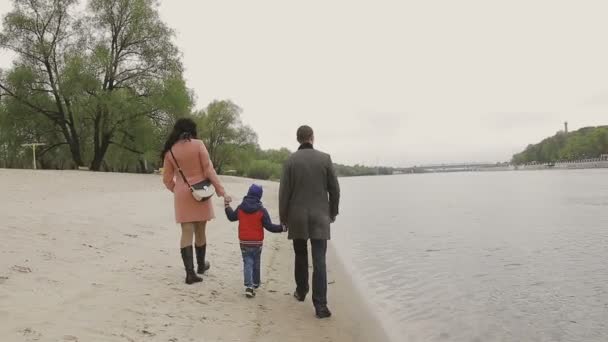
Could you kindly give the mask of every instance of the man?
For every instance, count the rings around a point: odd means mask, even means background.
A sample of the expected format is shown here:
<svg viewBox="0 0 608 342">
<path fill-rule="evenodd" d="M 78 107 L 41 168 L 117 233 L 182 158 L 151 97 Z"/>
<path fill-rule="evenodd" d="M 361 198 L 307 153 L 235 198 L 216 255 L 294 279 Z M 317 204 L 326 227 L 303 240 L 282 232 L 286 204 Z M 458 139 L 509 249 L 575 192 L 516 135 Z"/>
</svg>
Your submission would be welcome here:
<svg viewBox="0 0 608 342">
<path fill-rule="evenodd" d="M 304 301 L 309 290 L 308 251 L 308 240 L 312 241 L 311 246 L 313 266 L 312 298 L 318 318 L 330 318 L 331 313 L 327 306 L 327 285 L 326 256 L 327 242 L 330 238 L 330 223 L 334 222 L 338 214 L 340 191 L 338 182 L 330 156 L 313 148 L 314 136 L 312 128 L 308 126 L 301 126 L 297 132 L 297 139 L 300 144 L 298 151 L 292 154 L 285 164 L 280 184 L 279 201 L 280 221 L 288 227 L 288 238 L 293 241 L 295 256 L 295 279 L 297 287 L 293 297 L 300 301 Z"/>
</svg>

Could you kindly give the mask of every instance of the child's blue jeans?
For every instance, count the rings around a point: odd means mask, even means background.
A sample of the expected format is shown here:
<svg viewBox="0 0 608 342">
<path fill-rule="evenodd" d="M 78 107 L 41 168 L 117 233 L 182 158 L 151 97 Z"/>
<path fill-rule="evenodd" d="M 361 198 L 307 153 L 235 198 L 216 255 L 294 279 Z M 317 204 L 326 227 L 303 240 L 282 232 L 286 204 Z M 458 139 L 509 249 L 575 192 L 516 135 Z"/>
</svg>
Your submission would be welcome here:
<svg viewBox="0 0 608 342">
<path fill-rule="evenodd" d="M 260 270 L 261 258 L 262 246 L 247 246 L 241 245 L 241 250 L 243 259 L 244 269 L 244 283 L 245 287 L 258 288 L 260 284 L 261 280 Z"/>
</svg>

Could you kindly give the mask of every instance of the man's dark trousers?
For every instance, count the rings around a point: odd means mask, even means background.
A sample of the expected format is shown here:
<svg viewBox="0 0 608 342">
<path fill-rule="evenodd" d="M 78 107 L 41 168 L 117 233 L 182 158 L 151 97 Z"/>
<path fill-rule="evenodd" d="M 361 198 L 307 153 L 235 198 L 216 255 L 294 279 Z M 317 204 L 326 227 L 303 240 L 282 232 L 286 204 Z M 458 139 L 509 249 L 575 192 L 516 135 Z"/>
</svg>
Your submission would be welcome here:
<svg viewBox="0 0 608 342">
<path fill-rule="evenodd" d="M 312 295 L 313 303 L 316 308 L 324 308 L 327 304 L 327 277 L 326 262 L 327 240 L 323 240 L 311 239 L 311 246 L 313 266 L 313 270 Z M 295 278 L 297 286 L 296 290 L 299 295 L 303 296 L 307 294 L 309 290 L 308 252 L 307 244 L 307 240 L 301 239 L 294 239 L 293 241 L 295 256 Z"/>
</svg>

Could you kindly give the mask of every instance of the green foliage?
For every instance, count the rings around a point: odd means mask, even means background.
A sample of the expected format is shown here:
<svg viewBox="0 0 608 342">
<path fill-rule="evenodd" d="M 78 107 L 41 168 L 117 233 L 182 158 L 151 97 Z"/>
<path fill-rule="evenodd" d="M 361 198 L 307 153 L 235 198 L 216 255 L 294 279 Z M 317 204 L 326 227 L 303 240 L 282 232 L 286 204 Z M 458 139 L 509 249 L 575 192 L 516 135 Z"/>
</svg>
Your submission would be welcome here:
<svg viewBox="0 0 608 342">
<path fill-rule="evenodd" d="M 287 162 L 287 160 L 291 154 L 291 151 L 286 148 L 282 148 L 278 150 L 272 149 L 271 149 L 263 151 L 260 151 L 260 157 L 263 159 L 268 160 L 276 164 L 283 165 L 286 160 Z"/>
<path fill-rule="evenodd" d="M 70 167 L 72 164 L 69 152 L 66 145 L 62 141 L 60 134 L 50 122 L 34 113 L 30 108 L 22 105 L 21 103 L 10 98 L 3 98 L 0 104 L 0 167 L 31 167 L 32 163 L 32 154 L 30 149 L 22 147 L 22 144 L 34 142 L 45 141 L 47 145 L 37 148 L 37 157 L 38 165 L 43 168 L 59 168 Z M 10 115 L 15 112 L 21 115 Z"/>
<path fill-rule="evenodd" d="M 279 180 L 281 176 L 282 169 L 282 165 L 269 160 L 254 160 L 249 165 L 246 172 L 246 176 L 250 178 L 267 180 L 270 179 L 275 180 Z"/>
<path fill-rule="evenodd" d="M 535 145 L 530 145 L 522 152 L 514 155 L 511 162 L 517 165 L 536 162 L 539 163 L 546 163 L 555 162 L 563 160 L 572 160 L 592 158 L 596 158 L 603 154 L 608 153 L 608 126 L 582 128 L 577 131 L 566 134 L 561 131 L 554 136 L 546 139 Z"/>
<path fill-rule="evenodd" d="M 393 169 L 385 167 L 368 167 L 360 165 L 351 166 L 336 164 L 334 166 L 338 176 L 343 177 L 369 176 L 374 175 L 393 175 Z"/>
<path fill-rule="evenodd" d="M 230 164 L 238 164 L 237 156 L 243 156 L 240 152 L 257 148 L 257 134 L 248 126 L 243 124 L 240 118 L 241 108 L 229 100 L 216 101 L 212 102 L 202 111 L 193 114 L 199 130 L 199 136 L 205 143 L 211 157 L 212 162 L 217 171 L 221 173 L 225 170 L 226 166 Z"/>
<path fill-rule="evenodd" d="M 36 138 L 50 146 L 60 144 L 62 151 L 68 150 L 74 166 L 90 165 L 91 169 L 125 169 L 124 163 L 146 164 L 152 150 L 158 150 L 162 134 L 175 118 L 189 114 L 192 106 L 192 96 L 183 79 L 179 52 L 173 43 L 173 31 L 161 21 L 157 8 L 157 2 L 150 0 L 91 0 L 85 13 L 75 11 L 76 0 L 15 0 L 13 10 L 4 17 L 3 28 L 0 38 L 0 47 L 15 52 L 17 56 L 14 67 L 0 74 L 0 95 L 4 101 L 19 103 L 7 105 L 4 115 L 11 117 L 8 121 L 31 125 L 24 128 L 39 131 L 34 125 L 42 125 L 49 130 Z M 19 136 L 26 140 L 34 136 L 27 137 L 20 132 Z"/>
</svg>

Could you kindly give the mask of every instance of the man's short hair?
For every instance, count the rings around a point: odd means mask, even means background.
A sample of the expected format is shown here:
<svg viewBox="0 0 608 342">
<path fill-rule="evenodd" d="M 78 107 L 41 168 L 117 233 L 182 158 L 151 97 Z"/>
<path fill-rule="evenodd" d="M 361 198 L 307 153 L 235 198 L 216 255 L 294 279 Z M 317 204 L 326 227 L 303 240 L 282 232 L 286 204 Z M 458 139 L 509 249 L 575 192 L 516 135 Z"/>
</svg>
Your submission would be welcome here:
<svg viewBox="0 0 608 342">
<path fill-rule="evenodd" d="M 313 130 L 310 126 L 304 125 L 300 127 L 299 127 L 297 131 L 297 141 L 302 144 L 302 143 L 309 142 L 313 139 L 314 134 Z"/>
</svg>

